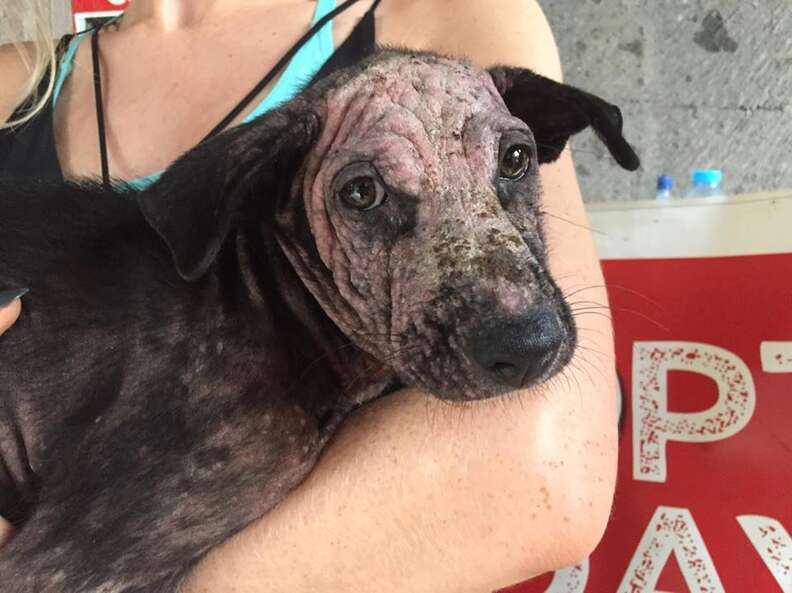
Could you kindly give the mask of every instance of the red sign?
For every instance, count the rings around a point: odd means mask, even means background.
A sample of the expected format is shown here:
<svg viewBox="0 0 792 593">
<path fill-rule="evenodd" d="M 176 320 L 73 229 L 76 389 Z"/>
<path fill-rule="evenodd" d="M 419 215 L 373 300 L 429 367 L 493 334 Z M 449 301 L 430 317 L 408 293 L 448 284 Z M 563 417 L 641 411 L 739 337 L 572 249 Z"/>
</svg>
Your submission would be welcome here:
<svg viewBox="0 0 792 593">
<path fill-rule="evenodd" d="M 620 445 L 619 476 L 611 521 L 602 542 L 586 562 L 508 589 L 512 593 L 792 593 L 792 317 L 792 253 L 766 255 L 609 260 L 603 264 L 610 295 L 616 339 L 617 365 L 624 384 L 624 421 Z M 712 220 L 722 223 L 715 207 Z M 752 230 L 761 236 L 761 225 Z"/>
<path fill-rule="evenodd" d="M 72 0 L 72 9 L 74 21 L 74 31 L 81 31 L 96 25 L 98 21 L 103 21 L 118 15 L 129 5 L 129 0 Z"/>
</svg>

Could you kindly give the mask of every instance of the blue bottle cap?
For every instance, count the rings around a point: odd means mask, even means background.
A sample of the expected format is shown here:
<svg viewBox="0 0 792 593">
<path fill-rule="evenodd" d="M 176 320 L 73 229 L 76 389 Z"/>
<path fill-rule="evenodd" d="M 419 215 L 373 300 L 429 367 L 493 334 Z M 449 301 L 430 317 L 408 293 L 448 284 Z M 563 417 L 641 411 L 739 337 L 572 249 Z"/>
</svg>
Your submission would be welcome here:
<svg viewBox="0 0 792 593">
<path fill-rule="evenodd" d="M 673 176 L 663 174 L 657 178 L 657 190 L 671 190 L 673 187 Z"/>
<path fill-rule="evenodd" d="M 698 169 L 693 171 L 691 178 L 693 185 L 719 186 L 722 181 L 722 172 L 719 170 L 714 170 Z"/>
</svg>

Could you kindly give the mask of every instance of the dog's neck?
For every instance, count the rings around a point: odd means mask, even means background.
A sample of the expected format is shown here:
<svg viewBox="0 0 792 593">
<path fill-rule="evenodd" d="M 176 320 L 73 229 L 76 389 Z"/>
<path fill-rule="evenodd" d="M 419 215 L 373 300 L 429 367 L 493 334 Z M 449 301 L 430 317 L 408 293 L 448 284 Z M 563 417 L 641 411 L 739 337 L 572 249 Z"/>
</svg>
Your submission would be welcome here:
<svg viewBox="0 0 792 593">
<path fill-rule="evenodd" d="M 300 345 L 300 352 L 315 373 L 330 373 L 347 398 L 360 402 L 378 396 L 384 387 L 393 381 L 392 372 L 379 362 L 356 346 L 329 317 L 305 285 L 274 238 L 274 231 L 265 227 L 238 231 L 222 257 L 233 257 L 239 273 L 236 282 L 237 297 L 244 299 L 248 305 L 257 309 L 255 317 L 267 319 L 276 332 L 288 336 Z M 223 267 L 230 267 L 229 261 Z"/>
</svg>

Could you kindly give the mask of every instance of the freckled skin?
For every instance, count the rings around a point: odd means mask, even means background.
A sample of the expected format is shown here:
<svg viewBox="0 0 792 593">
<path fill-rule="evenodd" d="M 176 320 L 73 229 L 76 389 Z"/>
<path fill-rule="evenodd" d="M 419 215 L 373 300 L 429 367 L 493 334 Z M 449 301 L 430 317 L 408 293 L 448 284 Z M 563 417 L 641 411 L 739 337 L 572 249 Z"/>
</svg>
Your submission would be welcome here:
<svg viewBox="0 0 792 593">
<path fill-rule="evenodd" d="M 488 73 L 476 67 L 432 56 L 394 54 L 366 69 L 326 95 L 323 132 L 307 160 L 302 187 L 306 211 L 320 258 L 332 274 L 332 283 L 313 291 L 338 326 L 377 359 L 388 361 L 405 383 L 414 384 L 452 400 L 488 397 L 508 391 L 477 370 L 465 352 L 472 322 L 547 306 L 554 311 L 564 332 L 563 345 L 553 364 L 536 382 L 542 382 L 562 368 L 571 356 L 576 340 L 574 322 L 561 294 L 547 272 L 539 211 L 538 166 L 535 159 L 529 172 L 519 181 L 498 180 L 500 142 L 533 144 L 533 136 L 525 123 L 510 114 Z M 371 211 L 356 211 L 337 197 L 338 179 L 352 163 L 368 163 L 367 171 L 380 177 L 388 197 L 382 205 Z M 283 240 L 292 260 L 303 257 Z M 335 302 L 327 303 L 326 294 L 332 294 Z"/>
</svg>

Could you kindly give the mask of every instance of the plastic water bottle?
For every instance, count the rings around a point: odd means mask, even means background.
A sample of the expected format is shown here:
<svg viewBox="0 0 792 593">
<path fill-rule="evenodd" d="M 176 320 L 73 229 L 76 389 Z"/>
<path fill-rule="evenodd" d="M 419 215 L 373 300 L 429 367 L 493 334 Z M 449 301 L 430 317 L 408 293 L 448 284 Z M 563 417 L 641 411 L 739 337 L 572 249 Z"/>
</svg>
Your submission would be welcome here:
<svg viewBox="0 0 792 593">
<path fill-rule="evenodd" d="M 657 178 L 656 193 L 656 200 L 664 200 L 672 197 L 673 179 L 670 175 L 663 174 Z"/>
<path fill-rule="evenodd" d="M 722 178 L 722 172 L 719 170 L 708 170 L 701 169 L 693 171 L 691 178 L 692 186 L 688 192 L 686 197 L 711 197 L 724 195 L 721 188 Z"/>
</svg>

